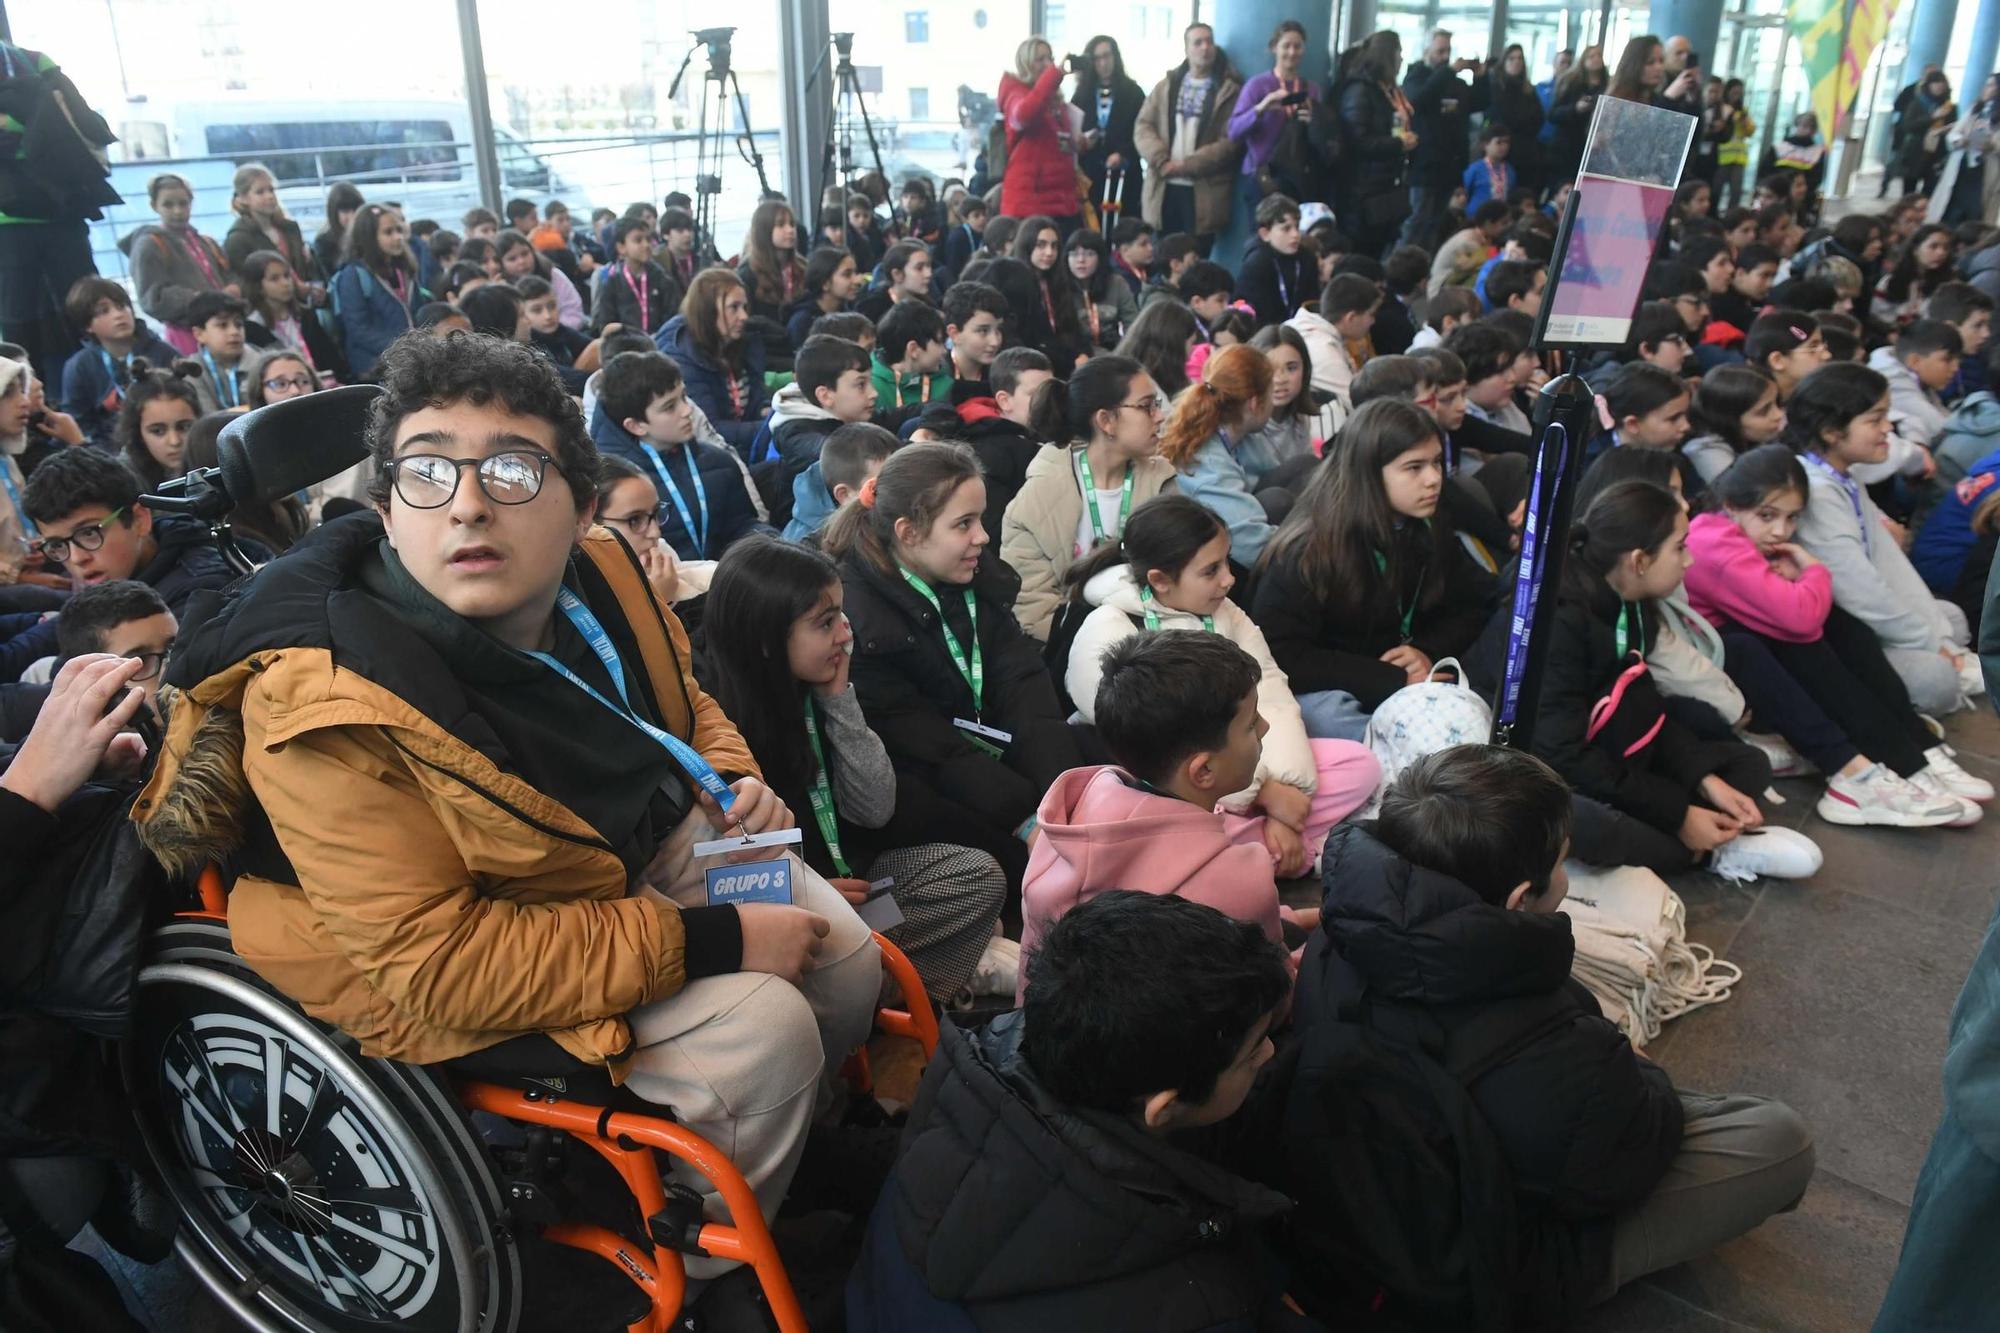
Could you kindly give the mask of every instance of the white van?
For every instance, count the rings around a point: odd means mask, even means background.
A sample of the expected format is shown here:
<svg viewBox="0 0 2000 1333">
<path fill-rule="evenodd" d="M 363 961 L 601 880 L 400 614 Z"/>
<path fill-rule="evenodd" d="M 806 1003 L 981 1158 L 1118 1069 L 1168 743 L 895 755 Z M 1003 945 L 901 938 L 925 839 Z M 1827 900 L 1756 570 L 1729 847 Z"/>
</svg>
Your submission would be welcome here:
<svg viewBox="0 0 2000 1333">
<path fill-rule="evenodd" d="M 114 242 L 136 225 L 155 220 L 145 197 L 144 181 L 162 169 L 188 176 L 196 188 L 195 226 L 219 240 L 231 223 L 227 185 L 218 193 L 196 177 L 226 181 L 238 166 L 259 161 L 274 173 L 283 205 L 310 238 L 324 223 L 326 187 L 337 181 L 352 181 L 369 199 L 397 199 L 409 218 L 430 217 L 455 230 L 465 209 L 487 201 L 480 199 L 469 112 L 463 101 L 300 101 L 225 97 L 172 102 L 135 101 L 110 117 L 120 141 L 111 147 L 114 185 L 127 200 L 91 230 L 100 272 L 123 275 L 126 266 Z M 568 184 L 511 129 L 494 127 L 504 197 L 560 198 Z M 206 164 L 188 159 L 223 158 Z"/>
</svg>

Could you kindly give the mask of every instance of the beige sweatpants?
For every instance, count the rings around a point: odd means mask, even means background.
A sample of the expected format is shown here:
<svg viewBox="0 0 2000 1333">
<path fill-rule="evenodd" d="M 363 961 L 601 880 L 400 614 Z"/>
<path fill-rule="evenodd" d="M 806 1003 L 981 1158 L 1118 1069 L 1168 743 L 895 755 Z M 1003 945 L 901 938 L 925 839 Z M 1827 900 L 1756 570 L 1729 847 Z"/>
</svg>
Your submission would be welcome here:
<svg viewBox="0 0 2000 1333">
<path fill-rule="evenodd" d="M 754 1191 L 767 1221 L 776 1213 L 798 1165 L 820 1085 L 869 1035 L 881 985 L 881 957 L 868 929 L 843 897 L 795 856 L 787 854 L 792 863 L 793 903 L 825 916 L 832 926 L 814 970 L 797 986 L 771 974 L 742 972 L 693 980 L 671 998 L 642 1006 L 630 1015 L 637 1048 L 627 1079 L 636 1095 L 671 1108 L 679 1122 L 707 1139 L 734 1162 Z M 660 890 L 682 907 L 706 906 L 705 871 L 721 859 L 696 862 L 691 845 L 717 835 L 699 810 L 681 823 L 667 839 Z M 725 1222 L 729 1217 L 711 1183 L 679 1163 L 675 1175 L 703 1194 L 709 1218 Z M 734 1266 L 729 1260 L 689 1257 L 686 1267 L 691 1279 L 712 1279 Z"/>
</svg>

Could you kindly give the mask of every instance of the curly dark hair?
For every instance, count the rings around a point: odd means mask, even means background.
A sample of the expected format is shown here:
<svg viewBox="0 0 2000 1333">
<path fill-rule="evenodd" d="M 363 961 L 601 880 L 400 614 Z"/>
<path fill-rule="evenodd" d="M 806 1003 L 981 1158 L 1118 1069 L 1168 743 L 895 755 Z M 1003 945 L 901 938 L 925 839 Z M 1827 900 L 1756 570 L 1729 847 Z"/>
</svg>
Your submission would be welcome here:
<svg viewBox="0 0 2000 1333">
<path fill-rule="evenodd" d="M 496 405 L 516 415 L 543 419 L 555 427 L 555 464 L 571 488 L 579 513 L 594 502 L 600 461 L 576 400 L 568 394 L 550 362 L 527 346 L 488 335 L 457 331 L 440 340 L 426 333 L 406 333 L 384 353 L 381 368 L 383 391 L 369 411 L 368 442 L 374 471 L 368 497 L 379 506 L 387 506 L 391 490 L 390 467 L 399 428 L 406 418 L 425 408 L 465 402 L 474 406 Z"/>
</svg>

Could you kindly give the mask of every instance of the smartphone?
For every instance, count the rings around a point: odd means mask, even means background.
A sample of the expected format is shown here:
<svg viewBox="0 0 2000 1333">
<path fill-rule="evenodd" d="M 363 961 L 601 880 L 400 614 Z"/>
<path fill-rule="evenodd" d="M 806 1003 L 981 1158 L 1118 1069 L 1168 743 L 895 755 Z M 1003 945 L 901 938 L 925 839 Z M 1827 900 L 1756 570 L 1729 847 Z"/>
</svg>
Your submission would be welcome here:
<svg viewBox="0 0 2000 1333">
<path fill-rule="evenodd" d="M 1297 106 L 1306 102 L 1309 98 L 1309 94 L 1306 90 L 1290 94 L 1282 99 L 1278 105 L 1287 106 Z"/>
</svg>

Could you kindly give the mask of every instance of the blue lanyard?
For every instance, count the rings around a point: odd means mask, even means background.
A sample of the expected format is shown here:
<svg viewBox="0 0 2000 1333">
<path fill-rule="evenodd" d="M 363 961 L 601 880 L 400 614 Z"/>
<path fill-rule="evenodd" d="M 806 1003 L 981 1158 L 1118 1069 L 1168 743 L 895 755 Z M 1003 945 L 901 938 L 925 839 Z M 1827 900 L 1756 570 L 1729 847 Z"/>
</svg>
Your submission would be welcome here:
<svg viewBox="0 0 2000 1333">
<path fill-rule="evenodd" d="M 26 534 L 31 538 L 39 537 L 38 528 L 29 517 L 22 502 L 21 494 L 14 477 L 14 465 L 10 459 L 0 457 L 0 484 L 3 484 L 16 515 Z"/>
<path fill-rule="evenodd" d="M 119 363 L 115 361 L 104 347 L 100 344 L 95 347 L 104 365 L 111 383 L 113 395 L 122 402 L 122 387 L 118 378 L 116 367 Z M 129 383 L 132 370 L 132 354 L 128 353 L 123 362 Z"/>
<path fill-rule="evenodd" d="M 660 452 L 649 441 L 640 441 L 641 446 L 651 462 L 659 479 L 666 490 L 694 547 L 697 558 L 705 558 L 706 537 L 709 525 L 709 510 L 704 486 L 696 460 L 691 452 L 693 441 L 682 446 L 683 455 L 686 459 L 700 514 L 700 527 L 696 527 L 694 520 L 680 490 L 671 477 Z"/>
<path fill-rule="evenodd" d="M 1546 573 L 1547 540 L 1551 535 L 1541 530 L 1546 517 L 1541 510 L 1544 493 L 1552 501 L 1567 465 L 1569 445 L 1565 428 L 1553 422 L 1538 445 L 1533 479 L 1527 502 L 1506 652 L 1498 724 L 1510 727 L 1516 722 L 1522 680 L 1525 670 L 1529 634 L 1537 613 Z M 1556 451 L 1552 482 L 1545 489 L 1543 480 L 1551 446 Z"/>
<path fill-rule="evenodd" d="M 736 797 L 710 763 L 682 739 L 644 720 L 631 708 L 621 660 L 607 632 L 586 605 L 566 587 L 558 588 L 557 604 L 580 635 L 585 638 L 606 669 L 617 690 L 621 703 L 612 702 L 549 653 L 533 652 L 527 654 L 544 664 L 608 709 L 622 717 L 660 744 L 688 775 L 727 813 Z"/>
<path fill-rule="evenodd" d="M 241 395 L 234 370 L 224 377 L 208 348 L 204 347 L 201 352 L 202 359 L 216 385 L 218 401 L 221 406 L 233 408 L 241 405 Z M 227 391 L 226 402 L 224 398 L 225 387 Z"/>
<path fill-rule="evenodd" d="M 1832 467 L 1821 455 L 1809 453 L 1804 455 L 1804 461 L 1835 481 L 1846 492 L 1856 517 L 1865 554 L 1872 558 L 1872 545 L 1859 485 L 1849 476 Z"/>
</svg>

